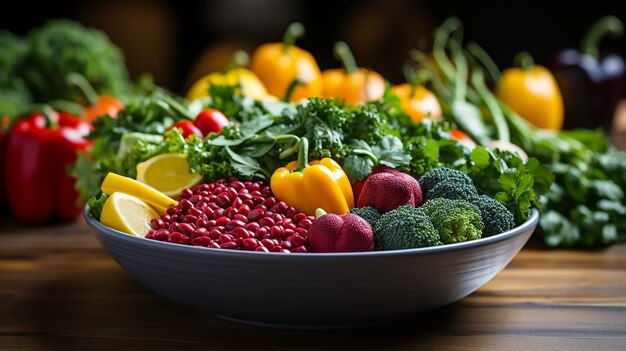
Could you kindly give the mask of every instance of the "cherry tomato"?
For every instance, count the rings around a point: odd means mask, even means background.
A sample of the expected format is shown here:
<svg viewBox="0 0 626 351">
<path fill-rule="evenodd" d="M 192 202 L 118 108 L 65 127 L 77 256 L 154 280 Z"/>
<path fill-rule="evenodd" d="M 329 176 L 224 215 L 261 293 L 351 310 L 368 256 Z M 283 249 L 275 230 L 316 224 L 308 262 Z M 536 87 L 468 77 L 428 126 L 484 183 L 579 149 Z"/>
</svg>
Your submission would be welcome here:
<svg viewBox="0 0 626 351">
<path fill-rule="evenodd" d="M 476 144 L 467 134 L 460 130 L 456 129 L 451 129 L 449 132 L 451 136 L 451 138 L 465 144 L 466 145 L 472 148 L 476 146 Z"/>
<path fill-rule="evenodd" d="M 209 135 L 210 132 L 218 133 L 226 126 L 229 124 L 229 120 L 223 113 L 218 110 L 214 109 L 205 109 L 198 114 L 195 119 L 193 123 L 203 134 L 205 136 Z"/>
<path fill-rule="evenodd" d="M 179 128 L 182 132 L 183 138 L 187 138 L 192 135 L 195 135 L 201 138 L 205 137 L 204 136 L 201 130 L 197 127 L 190 121 L 179 121 L 174 124 L 167 129 L 167 130 L 171 130 L 174 128 Z"/>
</svg>

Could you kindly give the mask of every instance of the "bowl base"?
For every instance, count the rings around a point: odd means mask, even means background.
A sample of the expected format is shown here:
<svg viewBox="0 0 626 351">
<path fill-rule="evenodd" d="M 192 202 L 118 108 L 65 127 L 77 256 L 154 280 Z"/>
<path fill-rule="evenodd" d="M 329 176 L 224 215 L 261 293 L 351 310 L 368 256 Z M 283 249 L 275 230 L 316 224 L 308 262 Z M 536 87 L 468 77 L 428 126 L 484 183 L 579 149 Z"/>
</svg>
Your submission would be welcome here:
<svg viewBox="0 0 626 351">
<path fill-rule="evenodd" d="M 407 318 L 406 316 L 391 319 L 376 321 L 370 321 L 359 323 L 331 324 L 286 324 L 282 323 L 260 322 L 258 321 L 241 319 L 218 315 L 214 315 L 214 316 L 231 322 L 253 326 L 267 328 L 293 330 L 330 330 L 349 329 L 369 327 L 377 326 L 394 323 Z"/>
</svg>

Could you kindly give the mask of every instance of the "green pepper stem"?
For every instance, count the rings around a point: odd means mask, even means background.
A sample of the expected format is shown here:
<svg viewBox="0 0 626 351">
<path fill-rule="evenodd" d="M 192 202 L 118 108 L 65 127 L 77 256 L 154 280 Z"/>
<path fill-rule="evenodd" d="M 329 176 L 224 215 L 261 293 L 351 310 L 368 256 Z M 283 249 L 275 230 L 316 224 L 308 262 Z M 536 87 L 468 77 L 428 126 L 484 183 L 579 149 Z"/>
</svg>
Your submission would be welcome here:
<svg viewBox="0 0 626 351">
<path fill-rule="evenodd" d="M 514 59 L 514 65 L 520 67 L 522 70 L 527 71 L 533 67 L 534 65 L 534 60 L 531 54 L 525 51 L 522 51 L 517 54 Z"/>
<path fill-rule="evenodd" d="M 297 77 L 291 81 L 283 98 L 283 101 L 288 102 L 289 102 L 296 88 L 300 85 L 304 85 L 305 83 L 301 78 Z"/>
<path fill-rule="evenodd" d="M 87 79 L 81 74 L 74 72 L 72 72 L 67 75 L 66 80 L 67 84 L 74 86 L 76 86 L 87 100 L 88 103 L 91 107 L 97 103 L 98 95 L 97 93 Z"/>
<path fill-rule="evenodd" d="M 308 161 L 308 153 L 309 145 L 308 140 L 306 137 L 302 137 L 299 142 L 298 161 L 298 166 L 296 170 L 294 171 L 299 172 L 300 172 L 309 166 Z"/>
<path fill-rule="evenodd" d="M 351 74 L 357 71 L 358 69 L 354 56 L 349 47 L 344 41 L 339 41 L 335 43 L 334 50 L 334 54 L 337 59 L 341 62 L 347 74 Z"/>
<path fill-rule="evenodd" d="M 57 127 L 57 123 L 53 120 L 52 113 L 53 115 L 54 111 L 49 105 L 43 105 L 42 108 L 42 113 L 45 119 L 47 129 L 53 129 Z"/>
<path fill-rule="evenodd" d="M 249 64 L 250 59 L 248 53 L 242 50 L 238 50 L 233 53 L 233 54 L 228 62 L 224 68 L 224 73 L 226 73 L 230 71 L 231 70 L 242 67 L 247 67 Z"/>
<path fill-rule="evenodd" d="M 286 54 L 288 53 L 290 47 L 294 45 L 297 39 L 305 34 L 305 28 L 300 22 L 295 22 L 290 24 L 287 28 L 283 37 L 283 53 Z"/>
<path fill-rule="evenodd" d="M 606 36 L 610 36 L 614 38 L 618 38 L 622 36 L 624 31 L 623 23 L 615 16 L 606 16 L 599 19 L 594 23 L 583 37 L 581 41 L 580 51 L 584 54 L 592 57 L 597 60 L 599 57 L 599 45 L 601 40 Z"/>
<path fill-rule="evenodd" d="M 317 210 L 316 208 L 315 215 L 316 219 L 328 213 L 324 210 L 325 209 L 319 208 Z"/>
</svg>

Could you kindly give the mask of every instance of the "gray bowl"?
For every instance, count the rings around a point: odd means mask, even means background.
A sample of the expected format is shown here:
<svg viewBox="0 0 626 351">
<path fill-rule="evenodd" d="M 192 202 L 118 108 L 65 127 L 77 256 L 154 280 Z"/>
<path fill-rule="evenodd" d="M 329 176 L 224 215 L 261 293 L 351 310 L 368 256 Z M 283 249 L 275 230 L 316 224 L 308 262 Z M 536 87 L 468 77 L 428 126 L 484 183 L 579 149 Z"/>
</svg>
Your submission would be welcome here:
<svg viewBox="0 0 626 351">
<path fill-rule="evenodd" d="M 154 292 L 182 304 L 201 309 L 225 319 L 251 324 L 287 328 L 310 328 L 329 329 L 382 323 L 407 317 L 421 311 L 432 309 L 460 300 L 490 280 L 510 262 L 530 237 L 537 225 L 539 216 L 536 210 L 525 223 L 507 232 L 474 241 L 442 246 L 392 251 L 328 254 L 289 254 L 237 251 L 178 245 L 131 236 L 105 226 L 91 216 L 86 208 L 84 213 L 87 223 L 94 229 L 98 240 L 120 266 Z"/>
</svg>

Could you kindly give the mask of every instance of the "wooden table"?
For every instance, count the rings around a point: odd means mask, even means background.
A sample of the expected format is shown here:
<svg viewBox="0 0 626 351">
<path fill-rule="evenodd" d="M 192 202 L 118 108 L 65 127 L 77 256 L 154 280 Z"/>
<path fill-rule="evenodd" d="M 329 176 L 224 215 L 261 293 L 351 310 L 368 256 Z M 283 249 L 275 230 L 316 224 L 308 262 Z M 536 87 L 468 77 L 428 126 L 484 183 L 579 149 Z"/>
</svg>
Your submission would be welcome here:
<svg viewBox="0 0 626 351">
<path fill-rule="evenodd" d="M 157 349 L 180 350 L 196 349 L 213 350 L 307 350 L 311 349 L 406 350 L 626 350 L 626 244 L 591 252 L 547 250 L 535 241 L 529 243 L 505 270 L 471 296 L 449 306 L 416 316 L 412 319 L 376 328 L 321 332 L 274 330 L 235 324 L 169 301 L 143 287 L 119 267 L 100 246 L 83 222 L 42 228 L 20 227 L 0 218 L 0 350 L 153 350 Z"/>
</svg>

